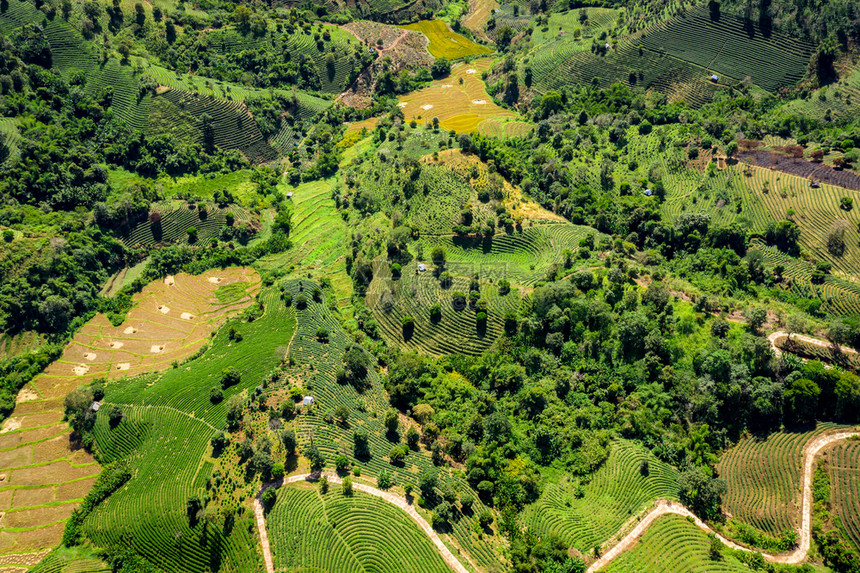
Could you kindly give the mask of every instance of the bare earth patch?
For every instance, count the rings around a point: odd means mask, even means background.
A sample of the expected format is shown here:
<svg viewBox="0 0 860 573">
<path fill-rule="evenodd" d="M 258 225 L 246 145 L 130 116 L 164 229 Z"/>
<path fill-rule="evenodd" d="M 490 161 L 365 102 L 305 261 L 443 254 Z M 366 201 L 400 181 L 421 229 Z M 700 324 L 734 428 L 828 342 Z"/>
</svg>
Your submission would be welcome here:
<svg viewBox="0 0 860 573">
<path fill-rule="evenodd" d="M 20 404 L 26 402 L 40 399 L 38 395 L 31 387 L 25 386 L 19 393 L 15 401 Z"/>
</svg>

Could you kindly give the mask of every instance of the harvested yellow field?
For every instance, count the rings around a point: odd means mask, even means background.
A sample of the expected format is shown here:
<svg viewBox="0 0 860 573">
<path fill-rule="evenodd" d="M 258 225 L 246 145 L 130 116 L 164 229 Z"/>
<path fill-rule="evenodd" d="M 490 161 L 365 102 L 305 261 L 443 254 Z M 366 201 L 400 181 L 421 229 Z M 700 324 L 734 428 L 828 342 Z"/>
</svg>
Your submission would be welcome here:
<svg viewBox="0 0 860 573">
<path fill-rule="evenodd" d="M 496 8 L 500 8 L 497 0 L 469 0 L 469 12 L 462 21 L 464 26 L 479 38 L 484 41 L 490 42 L 490 38 L 486 34 L 484 27 Z"/>
<path fill-rule="evenodd" d="M 104 315 L 97 315 L 83 327 L 65 349 L 62 356 L 20 391 L 16 408 L 0 430 L 0 541 L 0 554 L 36 551 L 57 545 L 61 538 L 65 520 L 89 490 L 100 471 L 99 465 L 73 438 L 63 417 L 63 397 L 74 389 L 99 377 L 113 379 L 168 369 L 174 361 L 180 362 L 198 350 L 227 318 L 249 306 L 260 287 L 259 275 L 252 269 L 232 268 L 211 271 L 199 276 L 182 274 L 155 281 L 134 296 L 134 306 L 121 326 L 113 326 Z"/>
<path fill-rule="evenodd" d="M 456 64 L 452 69 L 449 77 L 434 81 L 430 86 L 404 96 L 399 99 L 399 104 L 407 121 L 412 119 L 429 121 L 434 117 L 439 117 L 441 128 L 462 133 L 475 132 L 481 123 L 489 119 L 500 121 L 516 121 L 522 123 L 522 119 L 514 112 L 500 107 L 493 103 L 486 91 L 486 87 L 481 78 L 481 73 L 489 68 L 493 60 L 486 58 L 467 63 Z"/>
<path fill-rule="evenodd" d="M 428 49 L 431 55 L 437 58 L 443 57 L 452 60 L 472 56 L 477 56 L 492 53 L 491 49 L 476 43 L 469 39 L 452 31 L 444 21 L 438 20 L 423 20 L 416 23 L 402 26 L 401 28 L 422 33 L 429 39 Z"/>
</svg>

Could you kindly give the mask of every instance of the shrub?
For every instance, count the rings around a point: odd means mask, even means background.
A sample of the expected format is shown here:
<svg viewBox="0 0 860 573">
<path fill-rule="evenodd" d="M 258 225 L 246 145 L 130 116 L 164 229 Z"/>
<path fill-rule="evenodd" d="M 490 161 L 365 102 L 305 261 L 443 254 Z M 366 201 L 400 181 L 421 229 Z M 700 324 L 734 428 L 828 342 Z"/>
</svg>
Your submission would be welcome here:
<svg viewBox="0 0 860 573">
<path fill-rule="evenodd" d="M 379 489 L 386 490 L 390 488 L 393 484 L 392 474 L 386 470 L 382 469 L 379 473 L 377 477 L 377 486 Z"/>
<path fill-rule="evenodd" d="M 209 398 L 211 403 L 215 404 L 220 403 L 223 399 L 223 393 L 221 388 L 217 386 L 211 388 Z"/>
<path fill-rule="evenodd" d="M 222 372 L 221 381 L 221 387 L 225 389 L 238 384 L 241 382 L 241 375 L 239 371 L 235 367 L 231 367 L 226 369 Z"/>
<path fill-rule="evenodd" d="M 261 501 L 263 505 L 266 510 L 271 510 L 275 503 L 277 498 L 274 488 L 269 488 L 263 493 Z"/>
<path fill-rule="evenodd" d="M 283 445 L 288 455 L 294 454 L 297 444 L 296 438 L 294 430 L 290 429 L 284 429 L 280 434 L 280 438 Z"/>
<path fill-rule="evenodd" d="M 408 454 L 408 450 L 405 444 L 399 444 L 391 448 L 389 456 L 391 463 L 398 464 L 402 463 L 406 458 Z"/>
<path fill-rule="evenodd" d="M 344 477 L 342 484 L 342 491 L 344 495 L 349 496 L 353 495 L 353 483 L 350 477 Z"/>
<path fill-rule="evenodd" d="M 285 469 L 283 463 L 276 463 L 272 466 L 271 473 L 271 477 L 276 480 L 282 479 L 285 474 Z"/>
<path fill-rule="evenodd" d="M 335 410 L 335 416 L 341 424 L 346 424 L 350 414 L 350 408 L 342 404 L 337 406 Z"/>
<path fill-rule="evenodd" d="M 367 432 L 362 427 L 353 432 L 354 448 L 354 453 L 357 458 L 366 458 L 370 456 L 369 441 Z"/>
<path fill-rule="evenodd" d="M 384 419 L 384 424 L 387 432 L 391 434 L 396 434 L 399 428 L 399 412 L 395 409 L 389 409 L 386 413 Z"/>
<path fill-rule="evenodd" d="M 420 438 L 420 434 L 414 427 L 410 427 L 406 433 L 406 437 L 407 443 L 409 448 L 414 450 L 417 449 Z"/>
<path fill-rule="evenodd" d="M 350 464 L 350 460 L 346 456 L 341 454 L 335 460 L 335 466 L 338 472 L 343 472 L 348 468 Z"/>
<path fill-rule="evenodd" d="M 305 450 L 304 455 L 308 458 L 312 470 L 317 471 L 322 470 L 325 465 L 326 460 L 322 454 L 312 441 Z"/>
</svg>

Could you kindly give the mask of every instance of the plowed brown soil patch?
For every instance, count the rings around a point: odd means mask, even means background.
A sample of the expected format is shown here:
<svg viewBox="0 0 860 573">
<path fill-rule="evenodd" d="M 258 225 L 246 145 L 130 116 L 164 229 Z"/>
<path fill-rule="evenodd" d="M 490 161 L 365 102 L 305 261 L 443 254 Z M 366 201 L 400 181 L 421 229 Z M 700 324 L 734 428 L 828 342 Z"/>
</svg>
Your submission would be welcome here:
<svg viewBox="0 0 860 573">
<path fill-rule="evenodd" d="M 860 190 L 860 175 L 851 171 L 843 170 L 837 170 L 827 165 L 763 150 L 751 150 L 747 151 L 740 151 L 736 156 L 742 161 L 755 166 L 772 169 L 849 189 Z"/>
<path fill-rule="evenodd" d="M 134 296 L 135 305 L 122 325 L 114 327 L 104 315 L 98 315 L 85 325 L 65 349 L 63 355 L 22 390 L 20 403 L 0 431 L 0 524 L 0 555 L 15 552 L 35 551 L 57 545 L 61 539 L 64 523 L 77 504 L 45 505 L 85 497 L 101 469 L 91 456 L 71 442 L 67 425 L 63 421 L 63 397 L 74 389 L 99 377 L 115 379 L 163 370 L 195 353 L 225 320 L 250 305 L 261 287 L 257 272 L 243 267 L 210 271 L 198 277 L 180 273 L 169 280 L 156 280 Z M 237 282 L 246 283 L 246 296 L 226 304 L 220 303 L 216 294 L 218 288 Z"/>
</svg>

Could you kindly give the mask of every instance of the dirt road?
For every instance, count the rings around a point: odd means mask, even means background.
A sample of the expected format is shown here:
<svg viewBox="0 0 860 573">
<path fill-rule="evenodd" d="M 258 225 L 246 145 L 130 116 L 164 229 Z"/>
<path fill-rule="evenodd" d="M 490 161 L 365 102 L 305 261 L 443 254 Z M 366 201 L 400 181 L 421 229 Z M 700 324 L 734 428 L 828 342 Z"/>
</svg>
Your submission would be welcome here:
<svg viewBox="0 0 860 573">
<path fill-rule="evenodd" d="M 815 459 L 822 449 L 833 443 L 853 437 L 860 437 L 860 430 L 845 430 L 821 435 L 814 439 L 804 447 L 801 526 L 799 532 L 799 545 L 793 552 L 774 555 L 762 554 L 768 561 L 787 564 L 798 564 L 805 560 L 810 547 L 812 502 L 812 479 L 815 467 Z M 601 569 L 636 543 L 648 527 L 659 517 L 671 513 L 691 518 L 700 529 L 709 533 L 714 533 L 719 540 L 732 549 L 751 551 L 720 535 L 679 503 L 668 500 L 657 500 L 653 508 L 643 516 L 633 518 L 622 527 L 623 532 L 638 519 L 638 524 L 627 534 L 588 568 L 587 573 L 592 573 Z"/>
<path fill-rule="evenodd" d="M 361 483 L 354 483 L 354 489 L 382 499 L 398 507 L 407 513 L 431 540 L 448 566 L 457 573 L 470 573 L 445 545 L 430 525 L 405 498 Z M 283 484 L 294 483 L 309 480 L 311 474 L 304 474 L 288 477 L 283 480 L 263 485 L 254 500 L 254 510 L 261 541 L 267 573 L 274 573 L 273 562 L 266 528 L 265 517 L 261 499 L 264 492 L 271 487 L 279 487 Z M 322 473 L 330 483 L 338 484 L 342 483 L 342 479 L 334 473 Z"/>
</svg>

